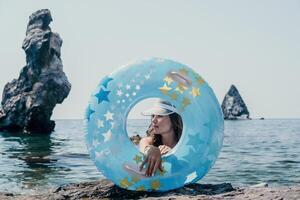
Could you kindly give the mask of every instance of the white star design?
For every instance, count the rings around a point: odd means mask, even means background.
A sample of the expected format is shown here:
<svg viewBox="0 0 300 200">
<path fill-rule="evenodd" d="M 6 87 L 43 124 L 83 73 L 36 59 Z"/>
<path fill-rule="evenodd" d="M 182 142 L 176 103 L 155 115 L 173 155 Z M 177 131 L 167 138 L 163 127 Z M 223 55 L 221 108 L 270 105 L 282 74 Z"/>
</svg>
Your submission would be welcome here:
<svg viewBox="0 0 300 200">
<path fill-rule="evenodd" d="M 113 120 L 113 116 L 114 114 L 109 112 L 108 110 L 105 115 L 104 113 L 104 115 L 106 119 L 106 121 L 111 120 Z"/>
<path fill-rule="evenodd" d="M 125 93 L 127 94 L 124 96 L 129 97 L 130 96 L 129 93 Z"/>
<path fill-rule="evenodd" d="M 140 86 L 138 85 L 137 84 L 135 88 L 137 89 L 135 90 L 140 90 Z"/>
<path fill-rule="evenodd" d="M 191 182 L 193 180 L 197 177 L 196 171 L 192 172 L 194 173 L 189 174 L 186 178 L 185 184 L 186 183 Z"/>
<path fill-rule="evenodd" d="M 110 140 L 112 135 L 111 130 L 108 130 L 107 132 L 103 134 L 104 138 L 104 142 L 106 142 Z"/>
<path fill-rule="evenodd" d="M 104 127 L 104 123 L 103 120 L 98 120 L 97 123 L 97 127 L 100 128 Z"/>
<path fill-rule="evenodd" d="M 127 91 L 128 90 L 132 87 L 128 84 L 126 86 Z"/>
<path fill-rule="evenodd" d="M 125 99 L 122 99 L 122 103 L 125 103 Z"/>
<path fill-rule="evenodd" d="M 123 92 L 121 90 L 117 90 L 117 94 L 118 96 L 122 96 Z"/>
<path fill-rule="evenodd" d="M 136 96 L 136 92 L 134 92 L 133 91 L 132 96 Z"/>
</svg>

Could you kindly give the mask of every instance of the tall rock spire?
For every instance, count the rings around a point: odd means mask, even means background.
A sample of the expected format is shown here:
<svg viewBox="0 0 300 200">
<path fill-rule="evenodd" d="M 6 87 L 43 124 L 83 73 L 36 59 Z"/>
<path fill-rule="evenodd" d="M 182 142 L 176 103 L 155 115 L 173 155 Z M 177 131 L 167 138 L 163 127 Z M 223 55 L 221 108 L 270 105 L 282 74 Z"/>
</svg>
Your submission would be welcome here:
<svg viewBox="0 0 300 200">
<path fill-rule="evenodd" d="M 70 92 L 71 86 L 63 70 L 60 49 L 62 45 L 62 41 L 60 37 L 57 33 L 53 33 L 49 25 L 52 19 L 49 9 L 44 9 L 37 11 L 30 16 L 26 31 L 26 35 L 22 47 L 26 54 L 26 65 L 21 71 L 18 79 L 14 79 L 5 85 L 2 98 L 0 113 L 0 130 L 23 132 L 24 133 L 39 133 L 37 134 L 50 133 L 55 128 L 55 122 L 50 119 L 55 105 L 63 102 Z"/>
<path fill-rule="evenodd" d="M 230 89 L 229 90 L 225 96 L 221 106 L 224 115 L 224 119 L 230 120 L 243 119 L 249 119 L 250 117 L 250 115 L 246 105 L 244 102 L 237 89 L 234 85 L 231 85 Z"/>
</svg>

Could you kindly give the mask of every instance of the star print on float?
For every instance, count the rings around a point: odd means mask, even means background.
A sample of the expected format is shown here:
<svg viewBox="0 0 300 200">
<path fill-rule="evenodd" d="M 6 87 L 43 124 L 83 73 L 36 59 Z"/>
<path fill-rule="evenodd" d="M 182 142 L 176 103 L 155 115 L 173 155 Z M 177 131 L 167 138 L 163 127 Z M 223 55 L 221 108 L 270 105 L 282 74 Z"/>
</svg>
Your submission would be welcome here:
<svg viewBox="0 0 300 200">
<path fill-rule="evenodd" d="M 87 132 L 86 137 L 86 141 L 89 153 L 97 168 L 102 174 L 119 186 L 128 190 L 147 191 L 165 191 L 181 187 L 186 184 L 197 182 L 208 172 L 215 162 L 222 146 L 224 122 L 222 112 L 218 102 L 212 90 L 202 77 L 192 69 L 180 63 L 170 60 L 158 58 L 152 58 L 130 63 L 126 65 L 107 76 L 102 79 L 92 95 L 86 110 L 85 120 Z M 166 100 L 176 107 L 183 121 L 183 129 L 182 136 L 179 141 L 170 154 L 162 157 L 163 172 L 157 171 L 153 177 L 145 177 L 145 168 L 140 171 L 139 167 L 144 158 L 143 154 L 135 147 L 127 136 L 126 127 L 126 121 L 130 109 L 138 103 L 147 98 L 158 98 Z"/>
</svg>

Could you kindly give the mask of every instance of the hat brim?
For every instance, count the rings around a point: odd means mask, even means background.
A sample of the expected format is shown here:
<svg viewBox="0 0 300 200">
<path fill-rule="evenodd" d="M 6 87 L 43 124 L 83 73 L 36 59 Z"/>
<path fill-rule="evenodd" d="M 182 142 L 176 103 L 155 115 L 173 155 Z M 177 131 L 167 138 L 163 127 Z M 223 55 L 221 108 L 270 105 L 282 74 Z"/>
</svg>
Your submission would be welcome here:
<svg viewBox="0 0 300 200">
<path fill-rule="evenodd" d="M 167 109 L 161 108 L 151 108 L 149 109 L 140 113 L 145 116 L 157 115 L 161 115 L 164 116 L 169 115 L 175 112 Z"/>
</svg>

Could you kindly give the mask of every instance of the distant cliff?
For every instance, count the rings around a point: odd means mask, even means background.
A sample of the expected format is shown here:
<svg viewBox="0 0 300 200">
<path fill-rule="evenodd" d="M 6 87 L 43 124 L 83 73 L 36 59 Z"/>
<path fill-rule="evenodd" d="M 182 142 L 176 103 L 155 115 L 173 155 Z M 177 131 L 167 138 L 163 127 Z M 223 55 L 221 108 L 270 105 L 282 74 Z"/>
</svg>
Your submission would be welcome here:
<svg viewBox="0 0 300 200">
<path fill-rule="evenodd" d="M 229 90 L 225 96 L 221 106 L 224 115 L 224 119 L 227 120 L 247 119 L 250 119 L 250 115 L 246 105 L 243 100 L 237 89 L 234 85 L 231 85 L 231 86 Z"/>
<path fill-rule="evenodd" d="M 61 51 L 62 41 L 60 37 L 57 33 L 53 33 L 49 25 L 52 19 L 49 9 L 43 9 L 36 12 L 31 15 L 27 26 L 26 35 L 22 47 L 26 54 L 26 65 L 21 71 L 18 79 L 14 79 L 5 85 L 2 98 L 0 113 L 0 130 L 9 131 L 16 131 L 26 133 L 39 133 L 37 134 L 50 133 L 55 128 L 55 122 L 50 119 L 54 108 L 58 103 L 62 103 L 64 99 L 68 96 L 71 86 L 64 72 L 61 57 Z"/>
</svg>

